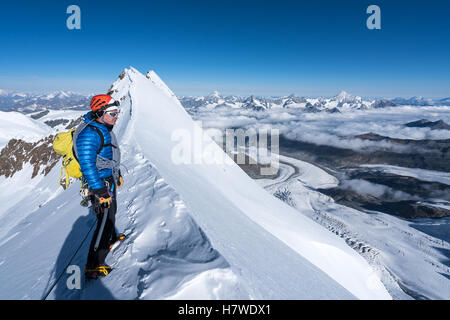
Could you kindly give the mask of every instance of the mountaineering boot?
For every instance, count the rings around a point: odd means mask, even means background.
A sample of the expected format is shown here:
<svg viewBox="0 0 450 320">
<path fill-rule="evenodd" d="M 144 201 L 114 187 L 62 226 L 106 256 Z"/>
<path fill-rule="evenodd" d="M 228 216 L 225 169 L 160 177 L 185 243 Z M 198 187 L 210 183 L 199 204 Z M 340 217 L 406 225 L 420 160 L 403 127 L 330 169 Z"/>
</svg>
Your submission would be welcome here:
<svg viewBox="0 0 450 320">
<path fill-rule="evenodd" d="M 85 268 L 85 278 L 88 279 L 97 279 L 102 278 L 108 275 L 112 270 L 113 269 L 109 266 L 105 264 L 102 264 L 92 269 Z"/>
<path fill-rule="evenodd" d="M 110 246 L 109 247 L 110 251 L 115 245 L 116 244 L 120 244 L 126 237 L 126 235 L 122 233 L 117 237 L 117 239 L 115 241 L 111 242 Z"/>
</svg>

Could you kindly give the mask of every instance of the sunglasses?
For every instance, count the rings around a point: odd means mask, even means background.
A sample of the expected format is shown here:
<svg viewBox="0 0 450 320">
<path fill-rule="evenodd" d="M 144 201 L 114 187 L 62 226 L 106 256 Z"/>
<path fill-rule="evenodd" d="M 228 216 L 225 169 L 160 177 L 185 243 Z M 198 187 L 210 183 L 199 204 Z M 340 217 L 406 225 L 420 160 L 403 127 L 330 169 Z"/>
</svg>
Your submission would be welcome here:
<svg viewBox="0 0 450 320">
<path fill-rule="evenodd" d="M 106 113 L 112 117 L 117 117 L 119 115 L 120 111 L 107 111 Z"/>
</svg>

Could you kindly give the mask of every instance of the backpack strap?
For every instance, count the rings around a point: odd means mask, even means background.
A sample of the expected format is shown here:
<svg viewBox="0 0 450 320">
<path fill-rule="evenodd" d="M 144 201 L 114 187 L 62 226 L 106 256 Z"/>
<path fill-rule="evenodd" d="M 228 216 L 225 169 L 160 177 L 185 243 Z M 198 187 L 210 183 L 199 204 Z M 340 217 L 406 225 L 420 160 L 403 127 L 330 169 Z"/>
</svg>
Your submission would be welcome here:
<svg viewBox="0 0 450 320">
<path fill-rule="evenodd" d="M 101 145 L 98 151 L 97 152 L 98 155 L 104 147 L 110 145 L 116 148 L 118 148 L 117 147 L 111 144 L 104 145 L 104 137 L 102 133 L 99 128 L 90 124 L 94 119 L 86 123 L 81 123 L 77 129 L 72 133 L 73 143 L 73 152 L 76 159 L 78 162 L 78 159 L 76 147 L 76 139 L 81 132 L 82 131 L 87 127 L 90 127 L 96 131 L 100 137 L 101 141 Z"/>
<path fill-rule="evenodd" d="M 76 141 L 78 137 L 79 134 L 94 120 L 90 120 L 88 123 L 82 122 L 79 124 L 74 132 L 72 132 L 73 149 L 73 153 L 74 155 L 76 160 L 78 161 L 78 154 L 76 145 Z M 101 137 L 103 137 L 102 134 Z M 103 142 L 103 139 L 102 140 Z"/>
<path fill-rule="evenodd" d="M 99 135 L 101 139 L 101 145 L 98 151 L 97 152 L 98 155 L 105 146 L 112 145 L 110 144 L 104 145 L 104 137 L 100 130 L 100 129 L 95 126 L 89 124 L 86 126 L 93 128 Z"/>
<path fill-rule="evenodd" d="M 110 146 L 114 148 L 119 148 L 116 146 L 111 143 L 103 145 L 103 147 Z"/>
<path fill-rule="evenodd" d="M 114 148 L 118 148 L 118 147 L 111 143 L 107 144 L 104 144 L 104 137 L 99 128 L 95 126 L 89 125 L 90 124 L 86 125 L 94 129 L 99 135 L 101 139 L 101 146 L 98 151 L 97 153 L 101 153 L 99 152 L 105 147 L 110 146 Z"/>
</svg>

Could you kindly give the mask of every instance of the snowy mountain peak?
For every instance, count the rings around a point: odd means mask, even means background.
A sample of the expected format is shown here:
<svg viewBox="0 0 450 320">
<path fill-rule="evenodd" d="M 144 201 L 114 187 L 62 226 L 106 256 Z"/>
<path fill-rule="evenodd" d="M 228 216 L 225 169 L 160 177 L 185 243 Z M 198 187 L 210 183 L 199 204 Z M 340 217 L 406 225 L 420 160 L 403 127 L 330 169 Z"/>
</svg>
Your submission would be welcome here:
<svg viewBox="0 0 450 320">
<path fill-rule="evenodd" d="M 207 96 L 209 98 L 221 98 L 221 94 L 217 91 L 214 91 Z"/>
<path fill-rule="evenodd" d="M 79 94 L 69 91 L 65 91 L 59 90 L 61 91 L 57 91 L 53 92 L 41 97 L 43 99 L 48 99 L 46 100 L 55 99 L 63 99 L 68 98 L 74 96 L 78 96 Z"/>
<path fill-rule="evenodd" d="M 350 96 L 352 95 L 347 92 L 343 90 L 342 89 L 338 95 L 336 95 L 336 98 L 343 98 L 352 97 Z"/>
<path fill-rule="evenodd" d="M 281 99 L 281 101 L 284 101 L 283 106 L 284 107 L 288 107 L 300 104 L 305 103 L 307 102 L 306 98 L 297 96 L 296 94 L 292 94 L 285 98 Z"/>
<path fill-rule="evenodd" d="M 362 100 L 362 98 L 353 95 L 345 91 L 341 91 L 339 94 L 334 97 L 334 101 L 335 100 L 341 103 L 350 102 L 352 102 L 356 100 Z"/>
<path fill-rule="evenodd" d="M 268 109 L 269 108 L 270 108 L 269 102 L 268 104 L 267 101 L 256 98 L 252 95 L 243 101 L 242 108 L 256 111 L 260 111 Z"/>
</svg>

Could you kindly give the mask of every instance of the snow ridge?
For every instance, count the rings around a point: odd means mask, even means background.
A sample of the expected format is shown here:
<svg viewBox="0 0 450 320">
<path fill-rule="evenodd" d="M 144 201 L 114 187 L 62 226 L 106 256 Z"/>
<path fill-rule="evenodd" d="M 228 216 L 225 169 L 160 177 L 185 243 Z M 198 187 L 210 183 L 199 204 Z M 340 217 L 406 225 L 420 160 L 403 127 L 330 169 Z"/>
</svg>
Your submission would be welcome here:
<svg viewBox="0 0 450 320">
<path fill-rule="evenodd" d="M 252 297 L 262 299 L 346 299 L 355 296 L 362 299 L 390 299 L 389 295 L 379 280 L 373 281 L 373 271 L 364 259 L 352 250 L 339 238 L 269 194 L 250 178 L 235 164 L 173 164 L 171 153 L 175 145 L 172 135 L 175 130 L 183 130 L 191 134 L 199 128 L 185 111 L 164 88 L 144 76 L 134 68 L 125 70 L 125 76 L 113 85 L 115 98 L 126 100 L 132 114 L 128 120 L 122 120 L 119 131 L 127 127 L 123 135 L 136 142 L 144 157 L 150 161 L 166 180 L 181 196 L 195 220 L 206 234 L 214 247 L 221 253 L 241 280 Z M 205 140 L 206 144 L 217 154 L 223 152 L 217 145 L 215 150 L 212 140 Z M 367 278 L 372 283 L 368 287 Z"/>
</svg>

